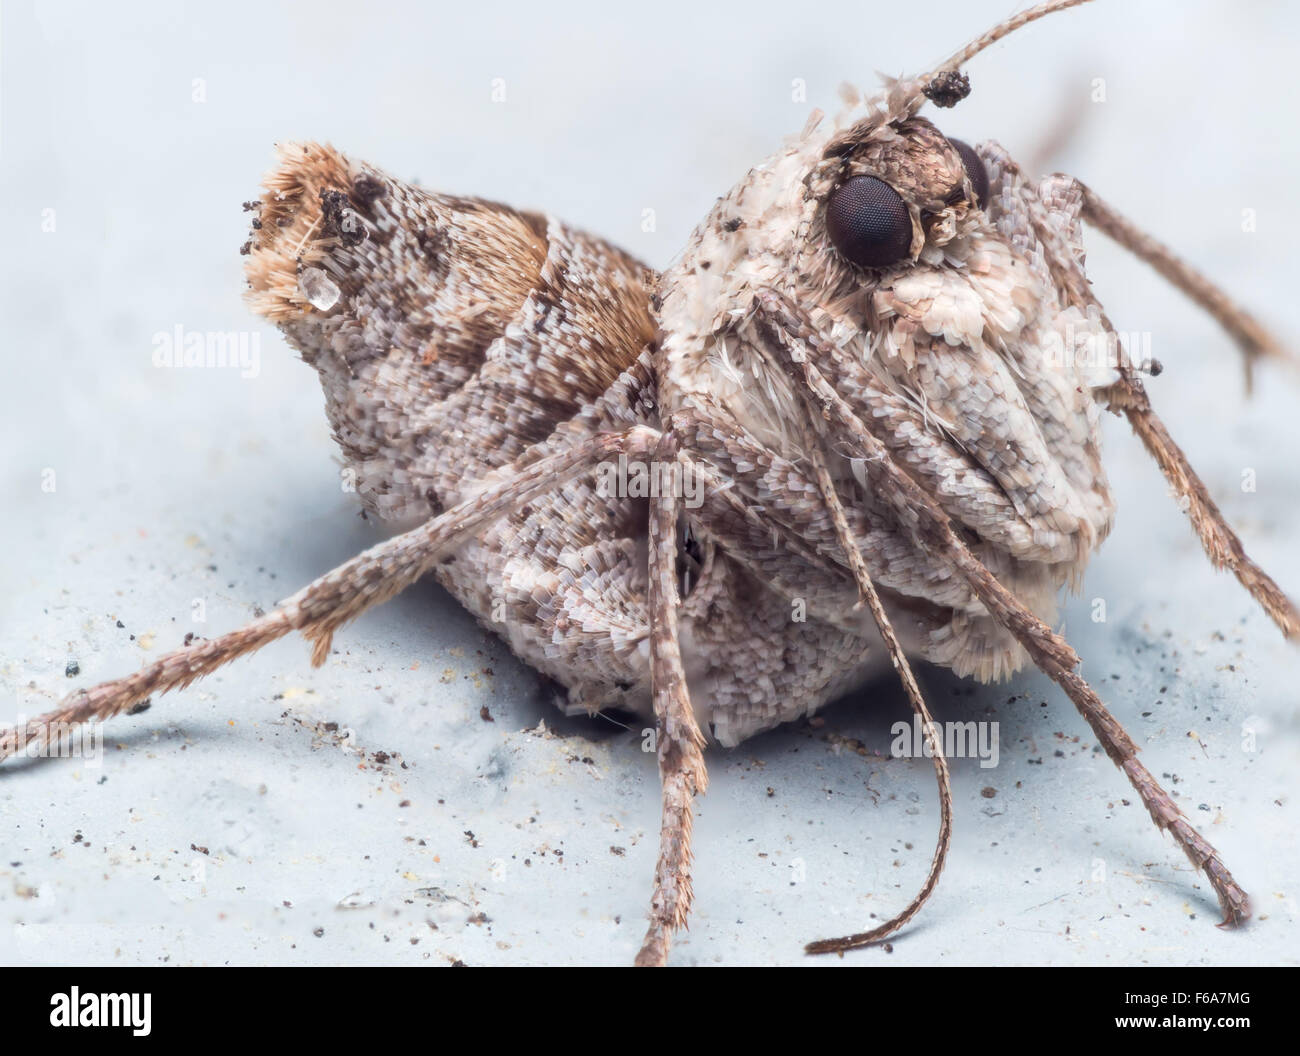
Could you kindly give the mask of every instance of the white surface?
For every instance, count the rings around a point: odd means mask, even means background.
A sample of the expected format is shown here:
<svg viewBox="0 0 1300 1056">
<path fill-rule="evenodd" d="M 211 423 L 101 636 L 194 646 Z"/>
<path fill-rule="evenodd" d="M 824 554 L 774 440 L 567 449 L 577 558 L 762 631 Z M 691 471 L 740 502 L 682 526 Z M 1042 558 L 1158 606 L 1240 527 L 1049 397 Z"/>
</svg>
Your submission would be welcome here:
<svg viewBox="0 0 1300 1056">
<path fill-rule="evenodd" d="M 429 185 L 552 210 L 663 266 L 716 197 L 819 105 L 833 110 L 836 83 L 926 67 L 1007 13 L 1011 3 L 857 3 L 808 5 L 659 3 L 615 13 L 603 5 L 208 4 L 197 7 L 5 3 L 2 18 L 3 341 L 7 376 L 1 391 L 0 721 L 44 710 L 72 688 L 130 671 L 183 638 L 229 630 L 375 539 L 342 492 L 313 374 L 262 326 L 260 374 L 153 368 L 151 336 L 167 329 L 248 330 L 237 248 L 274 139 L 315 137 Z M 338 635 L 339 654 L 313 672 L 301 641 L 284 642 L 111 728 L 102 766 L 67 759 L 0 767 L 0 963 L 628 963 L 642 934 L 658 830 L 657 773 L 637 736 L 608 722 L 561 719 L 536 678 L 432 586 L 411 591 Z M 931 904 L 892 948 L 854 954 L 853 963 L 1295 963 L 1297 934 L 1296 656 L 1230 577 L 1211 572 L 1155 470 L 1117 419 L 1107 435 L 1120 519 L 1065 620 L 1093 681 L 1253 896 L 1259 917 L 1243 932 L 1219 931 L 1212 896 L 1170 840 L 1158 834 L 1062 695 L 1035 673 L 994 688 L 924 673 L 938 719 L 995 718 L 1002 724 L 1000 766 L 955 761 L 956 836 L 948 870 Z M 1221 280 L 1295 343 L 1293 52 L 1300 12 L 1277 4 L 1112 3 L 1058 16 L 1012 37 L 972 65 L 973 97 L 935 118 L 945 131 L 1028 155 L 1060 111 L 1105 77 L 1106 93 L 1057 165 L 1077 174 Z M 675 963 L 801 963 L 802 941 L 860 928 L 910 898 L 928 863 L 938 819 L 929 762 L 887 759 L 891 723 L 908 715 L 897 688 L 888 684 L 825 713 L 825 726 L 781 730 L 709 758 L 713 786 L 699 804 L 695 913 Z M 1253 402 L 1244 401 L 1235 351 L 1214 325 L 1143 268 L 1092 236 L 1089 269 L 1119 328 L 1148 331 L 1166 369 L 1152 395 L 1252 552 L 1290 591 L 1300 593 L 1297 382 L 1265 370 Z M 280 715 L 290 708 L 354 730 L 354 744 L 405 760 L 385 767 Z M 1241 750 L 1246 717 L 1263 719 L 1256 753 Z M 860 739 L 872 755 L 836 750 L 836 737 Z M 809 104 L 789 101 L 794 77 L 807 80 Z M 491 78 L 506 78 L 507 103 L 490 102 Z M 1107 599 L 1108 622 L 1090 622 L 1094 597 Z M 206 599 L 207 623 L 190 622 L 192 599 Z M 1258 210 L 1258 231 L 1241 232 L 1242 209 Z M 1242 493 L 1242 468 L 1257 471 L 1258 491 Z"/>
</svg>

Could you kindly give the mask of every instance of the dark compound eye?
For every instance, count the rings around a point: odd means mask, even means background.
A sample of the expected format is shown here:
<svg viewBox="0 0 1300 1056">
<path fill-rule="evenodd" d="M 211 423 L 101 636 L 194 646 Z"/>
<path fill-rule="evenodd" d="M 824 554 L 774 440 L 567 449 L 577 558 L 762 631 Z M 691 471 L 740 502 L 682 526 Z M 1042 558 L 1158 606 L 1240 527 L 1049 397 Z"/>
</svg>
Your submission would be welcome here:
<svg viewBox="0 0 1300 1056">
<path fill-rule="evenodd" d="M 959 153 L 965 170 L 976 196 L 980 209 L 987 209 L 989 201 L 990 183 L 984 164 L 976 152 L 968 143 L 951 138 L 947 141 Z"/>
<path fill-rule="evenodd" d="M 887 184 L 872 176 L 857 176 L 840 185 L 830 196 L 826 217 L 827 231 L 832 243 L 841 255 L 859 266 L 877 268 L 889 266 L 909 256 L 913 233 L 910 214 L 901 197 Z"/>
</svg>

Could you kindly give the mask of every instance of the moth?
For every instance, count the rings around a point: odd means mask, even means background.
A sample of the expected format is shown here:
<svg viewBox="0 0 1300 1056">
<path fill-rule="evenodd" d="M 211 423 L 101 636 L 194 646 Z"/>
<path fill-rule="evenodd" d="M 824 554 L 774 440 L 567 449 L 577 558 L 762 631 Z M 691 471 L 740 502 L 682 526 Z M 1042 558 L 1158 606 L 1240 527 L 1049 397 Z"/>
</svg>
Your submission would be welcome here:
<svg viewBox="0 0 1300 1056">
<path fill-rule="evenodd" d="M 948 853 L 953 818 L 947 760 L 910 665 L 917 657 L 985 682 L 1034 664 L 1060 685 L 1161 829 L 1170 833 L 1216 892 L 1227 925 L 1247 918 L 1249 901 L 1220 857 L 1137 758 L 1137 746 L 1078 672 L 1079 656 L 1051 626 L 1061 592 L 1077 585 L 1115 515 L 1099 441 L 1103 410 L 1125 417 L 1166 476 L 1214 565 L 1232 571 L 1289 639 L 1300 631 L 1297 608 L 1248 555 L 1151 406 L 1139 365 L 1132 362 L 1086 279 L 1082 230 L 1091 225 L 1131 251 L 1216 317 L 1251 361 L 1286 355 L 1277 341 L 1227 295 L 1069 175 L 1030 176 L 998 144 L 949 140 L 920 110 L 955 106 L 971 89 L 962 67 L 988 46 L 1030 22 L 1083 0 L 1052 0 L 1010 17 L 922 76 L 894 79 L 829 123 L 820 115 L 720 198 L 669 269 L 657 275 L 620 250 L 553 217 L 416 187 L 322 144 L 287 144 L 266 179 L 245 253 L 251 308 L 274 323 L 320 377 L 331 427 L 362 505 L 395 533 L 240 629 L 178 649 L 132 674 L 70 695 L 57 710 L 0 733 L 0 759 L 43 745 L 81 723 L 103 721 L 297 630 L 312 644 L 313 663 L 325 663 L 335 631 L 365 610 L 432 575 L 522 659 L 564 687 L 569 712 L 627 711 L 653 724 L 662 783 L 662 829 L 648 927 L 638 964 L 662 965 L 690 910 L 692 800 L 706 790 L 705 744 L 729 745 L 817 710 L 892 664 L 929 742 L 942 809 L 936 850 L 922 889 L 891 920 L 857 934 L 810 943 L 809 953 L 843 952 L 881 941 L 911 920 L 934 890 Z M 1102 358 L 1071 355 L 1081 337 L 1112 350 Z"/>
</svg>

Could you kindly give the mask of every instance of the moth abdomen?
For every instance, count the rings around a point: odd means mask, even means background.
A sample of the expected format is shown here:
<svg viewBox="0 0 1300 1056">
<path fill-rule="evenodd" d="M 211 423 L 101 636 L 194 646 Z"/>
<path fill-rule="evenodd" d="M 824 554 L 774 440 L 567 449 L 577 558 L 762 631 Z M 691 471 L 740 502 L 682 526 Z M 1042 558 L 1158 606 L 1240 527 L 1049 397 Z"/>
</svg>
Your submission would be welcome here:
<svg viewBox="0 0 1300 1056">
<path fill-rule="evenodd" d="M 268 175 L 246 267 L 252 308 L 275 323 L 320 376 L 332 428 L 363 504 L 382 519 L 407 524 L 453 504 L 463 485 L 514 459 L 605 390 L 633 361 L 654 333 L 647 302 L 654 274 L 616 248 L 543 216 L 488 201 L 434 193 L 353 161 L 327 145 L 292 144 L 280 147 L 279 164 Z"/>
</svg>

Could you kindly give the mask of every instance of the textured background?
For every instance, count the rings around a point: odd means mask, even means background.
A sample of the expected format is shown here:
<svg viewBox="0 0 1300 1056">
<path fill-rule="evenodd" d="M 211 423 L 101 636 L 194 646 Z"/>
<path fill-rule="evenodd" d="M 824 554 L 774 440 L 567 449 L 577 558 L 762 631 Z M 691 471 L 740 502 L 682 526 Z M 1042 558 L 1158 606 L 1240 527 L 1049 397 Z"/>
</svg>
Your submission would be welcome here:
<svg viewBox="0 0 1300 1056">
<path fill-rule="evenodd" d="M 0 722 L 44 710 L 71 689 L 132 670 L 184 637 L 228 630 L 375 540 L 340 484 L 314 375 L 241 306 L 242 200 L 254 196 L 275 139 L 316 137 L 427 185 L 554 211 L 663 267 L 714 199 L 819 106 L 834 110 L 836 83 L 925 68 L 1008 12 L 1010 1 L 711 5 L 665 2 L 615 14 L 606 5 L 248 4 L 36 5 L 8 0 L 0 16 L 4 386 L 0 386 Z M 124 963 L 628 963 L 642 934 L 659 820 L 655 763 L 632 730 L 559 717 L 538 681 L 432 586 L 421 586 L 345 630 L 327 667 L 313 672 L 301 641 L 285 641 L 137 717 L 113 722 L 104 757 L 0 767 L 0 961 Z M 947 874 L 924 914 L 892 948 L 854 954 L 853 963 L 1295 963 L 1297 946 L 1296 657 L 1230 577 L 1213 574 L 1155 470 L 1118 420 L 1106 436 L 1119 520 L 1064 621 L 1091 678 L 1256 900 L 1258 920 L 1237 934 L 1218 931 L 1212 898 L 1169 839 L 1159 836 L 1062 695 L 1037 674 L 987 688 L 924 672 L 938 718 L 1000 721 L 1000 766 L 955 761 L 956 836 Z M 974 61 L 972 98 L 937 119 L 946 131 L 1030 157 L 1063 113 L 1082 118 L 1076 138 L 1055 159 L 1225 283 L 1295 343 L 1293 178 L 1299 155 L 1290 115 L 1298 9 L 1277 3 L 1108 3 L 1040 22 Z M 891 723 L 909 714 L 897 688 L 887 683 L 824 712 L 824 724 L 780 730 L 709 758 L 714 784 L 699 806 L 696 916 L 673 956 L 680 963 L 800 963 L 803 940 L 856 929 L 908 899 L 928 865 L 938 817 L 928 761 L 887 759 Z M 1273 369 L 1246 402 L 1235 352 L 1213 324 L 1135 262 L 1092 237 L 1089 269 L 1119 328 L 1146 332 L 1165 367 L 1152 396 L 1252 551 L 1293 593 L 1300 593 L 1297 381 Z M 176 327 L 260 334 L 260 372 L 154 369 L 151 336 Z M 1259 730 L 1255 752 L 1241 748 L 1245 720 Z M 1108 621 L 1091 622 L 1092 598 L 1106 599 Z M 491 102 L 492 78 L 505 78 L 507 102 Z M 791 102 L 793 79 L 806 81 L 808 103 Z M 193 598 L 205 599 L 207 623 L 191 621 Z M 1106 102 L 1090 102 L 1094 78 L 1105 78 Z"/>
</svg>

